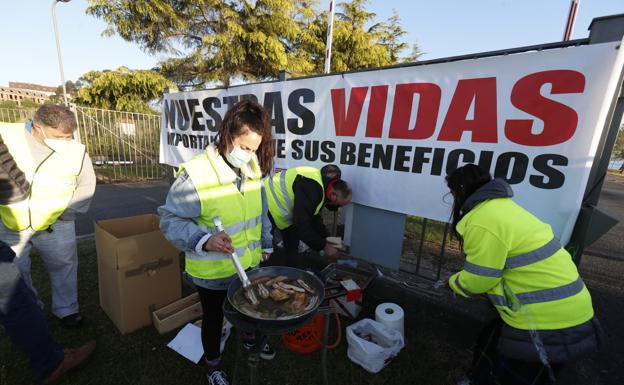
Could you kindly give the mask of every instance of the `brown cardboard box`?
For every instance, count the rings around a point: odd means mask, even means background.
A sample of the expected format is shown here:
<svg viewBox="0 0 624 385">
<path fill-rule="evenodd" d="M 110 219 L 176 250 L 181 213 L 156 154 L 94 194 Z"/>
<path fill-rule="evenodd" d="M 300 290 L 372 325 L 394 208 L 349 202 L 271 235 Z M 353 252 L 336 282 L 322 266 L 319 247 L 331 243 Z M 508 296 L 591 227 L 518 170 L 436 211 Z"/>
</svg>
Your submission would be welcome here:
<svg viewBox="0 0 624 385">
<path fill-rule="evenodd" d="M 152 313 L 153 320 L 153 324 L 160 334 L 166 333 L 202 316 L 202 310 L 200 301 L 197 293 L 194 293 L 157 310 Z"/>
<path fill-rule="evenodd" d="M 159 216 L 152 214 L 139 216 L 98 221 L 95 225 L 95 234 L 98 259 L 98 270 L 100 305 L 123 335 L 152 323 L 152 311 L 181 298 L 181 278 L 178 258 L 179 252 L 164 237 L 159 228 Z"/>
</svg>

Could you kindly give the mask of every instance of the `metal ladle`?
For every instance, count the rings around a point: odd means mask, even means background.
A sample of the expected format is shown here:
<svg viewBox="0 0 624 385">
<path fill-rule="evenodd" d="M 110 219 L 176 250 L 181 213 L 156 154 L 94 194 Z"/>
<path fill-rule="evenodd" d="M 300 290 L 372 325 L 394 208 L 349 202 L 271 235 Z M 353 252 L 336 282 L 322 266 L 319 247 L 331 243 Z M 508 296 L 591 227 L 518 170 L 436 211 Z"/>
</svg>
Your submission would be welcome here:
<svg viewBox="0 0 624 385">
<path fill-rule="evenodd" d="M 259 304 L 259 301 L 253 289 L 250 281 L 244 269 L 241 264 L 238 256 L 235 250 L 229 256 L 235 267 L 237 274 L 241 281 L 245 293 L 245 297 L 249 300 L 251 304 L 255 306 Z M 215 226 L 219 232 L 225 232 L 223 225 L 219 217 L 217 216 L 212 220 Z"/>
</svg>

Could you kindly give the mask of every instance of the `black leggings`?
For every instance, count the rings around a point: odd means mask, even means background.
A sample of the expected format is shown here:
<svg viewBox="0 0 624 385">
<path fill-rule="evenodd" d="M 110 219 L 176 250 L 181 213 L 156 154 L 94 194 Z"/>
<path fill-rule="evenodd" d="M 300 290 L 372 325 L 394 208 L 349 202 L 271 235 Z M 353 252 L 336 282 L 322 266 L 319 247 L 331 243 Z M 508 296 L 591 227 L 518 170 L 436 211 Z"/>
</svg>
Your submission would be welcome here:
<svg viewBox="0 0 624 385">
<path fill-rule="evenodd" d="M 502 325 L 502 321 L 497 319 L 485 327 L 481 332 L 478 338 L 476 346 L 474 350 L 473 363 L 471 373 L 472 384 L 477 385 L 542 385 L 553 384 L 549 377 L 548 369 L 539 362 L 528 362 L 516 360 L 503 356 L 497 351 L 497 347 Z M 559 364 L 551 363 L 550 365 L 555 377 L 563 368 L 563 364 Z"/>
<path fill-rule="evenodd" d="M 220 351 L 220 345 L 223 322 L 223 316 L 222 305 L 227 295 L 227 290 L 215 290 L 207 289 L 196 285 L 196 288 L 200 299 L 203 313 L 202 322 L 202 331 L 201 336 L 205 359 L 211 361 L 219 358 L 221 354 Z"/>
</svg>

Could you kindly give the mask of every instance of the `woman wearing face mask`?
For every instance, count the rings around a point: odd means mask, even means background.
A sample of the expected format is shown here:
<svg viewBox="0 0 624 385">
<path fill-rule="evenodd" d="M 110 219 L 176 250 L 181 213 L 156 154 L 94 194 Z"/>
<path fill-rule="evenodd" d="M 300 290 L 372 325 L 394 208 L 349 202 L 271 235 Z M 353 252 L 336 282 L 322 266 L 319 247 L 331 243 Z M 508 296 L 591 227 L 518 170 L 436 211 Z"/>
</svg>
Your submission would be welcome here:
<svg viewBox="0 0 624 385">
<path fill-rule="evenodd" d="M 260 178 L 272 172 L 274 151 L 269 114 L 257 102 L 245 100 L 232 107 L 226 114 L 217 134 L 216 144 L 208 146 L 206 151 L 180 166 L 179 173 L 168 194 L 165 205 L 158 209 L 161 218 L 160 227 L 167 239 L 179 249 L 185 252 L 185 265 L 187 277 L 196 285 L 203 311 L 202 336 L 205 363 L 208 371 L 208 382 L 212 385 L 228 385 L 220 355 L 220 343 L 223 315 L 221 306 L 227 295 L 227 288 L 237 273 L 228 255 L 235 250 L 244 269 L 255 268 L 271 251 L 270 223 L 267 218 Z M 269 345 L 264 345 L 260 356 L 265 359 L 273 359 L 274 353 Z M 218 216 L 226 231 L 219 232 L 215 229 L 214 220 Z M 245 345 L 249 348 L 253 341 L 249 340 Z"/>
<path fill-rule="evenodd" d="M 569 253 L 563 248 L 553 234 L 551 227 L 514 202 L 512 188 L 503 179 L 494 179 L 477 165 L 469 164 L 457 169 L 447 176 L 447 184 L 453 196 L 452 225 L 467 257 L 463 270 L 450 277 L 448 283 L 453 291 L 465 297 L 486 295 L 501 317 L 485 328 L 479 337 L 474 353 L 470 384 L 552 384 L 565 364 L 596 348 L 598 344 L 598 323 L 595 318 L 591 298 Z"/>
</svg>

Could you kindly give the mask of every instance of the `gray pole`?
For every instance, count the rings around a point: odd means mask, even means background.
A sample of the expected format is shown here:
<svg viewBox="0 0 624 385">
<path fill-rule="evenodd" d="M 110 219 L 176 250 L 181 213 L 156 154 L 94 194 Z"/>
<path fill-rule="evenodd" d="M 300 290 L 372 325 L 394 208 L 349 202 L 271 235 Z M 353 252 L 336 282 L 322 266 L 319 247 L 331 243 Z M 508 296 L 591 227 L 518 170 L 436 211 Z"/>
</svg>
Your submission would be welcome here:
<svg viewBox="0 0 624 385">
<path fill-rule="evenodd" d="M 335 4 L 334 0 L 330 0 L 330 8 L 328 16 L 328 26 L 326 46 L 326 51 L 324 67 L 324 73 L 328 75 L 331 71 L 330 67 L 331 59 L 331 51 L 333 35 L 333 29 L 335 9 Z"/>
<path fill-rule="evenodd" d="M 61 79 L 64 99 L 64 103 L 67 107 L 68 104 L 66 88 L 62 60 L 60 42 L 57 24 L 56 17 L 56 5 L 59 1 L 64 2 L 68 2 L 72 0 L 53 0 L 51 9 L 53 25 L 56 43 L 58 61 Z"/>
</svg>

